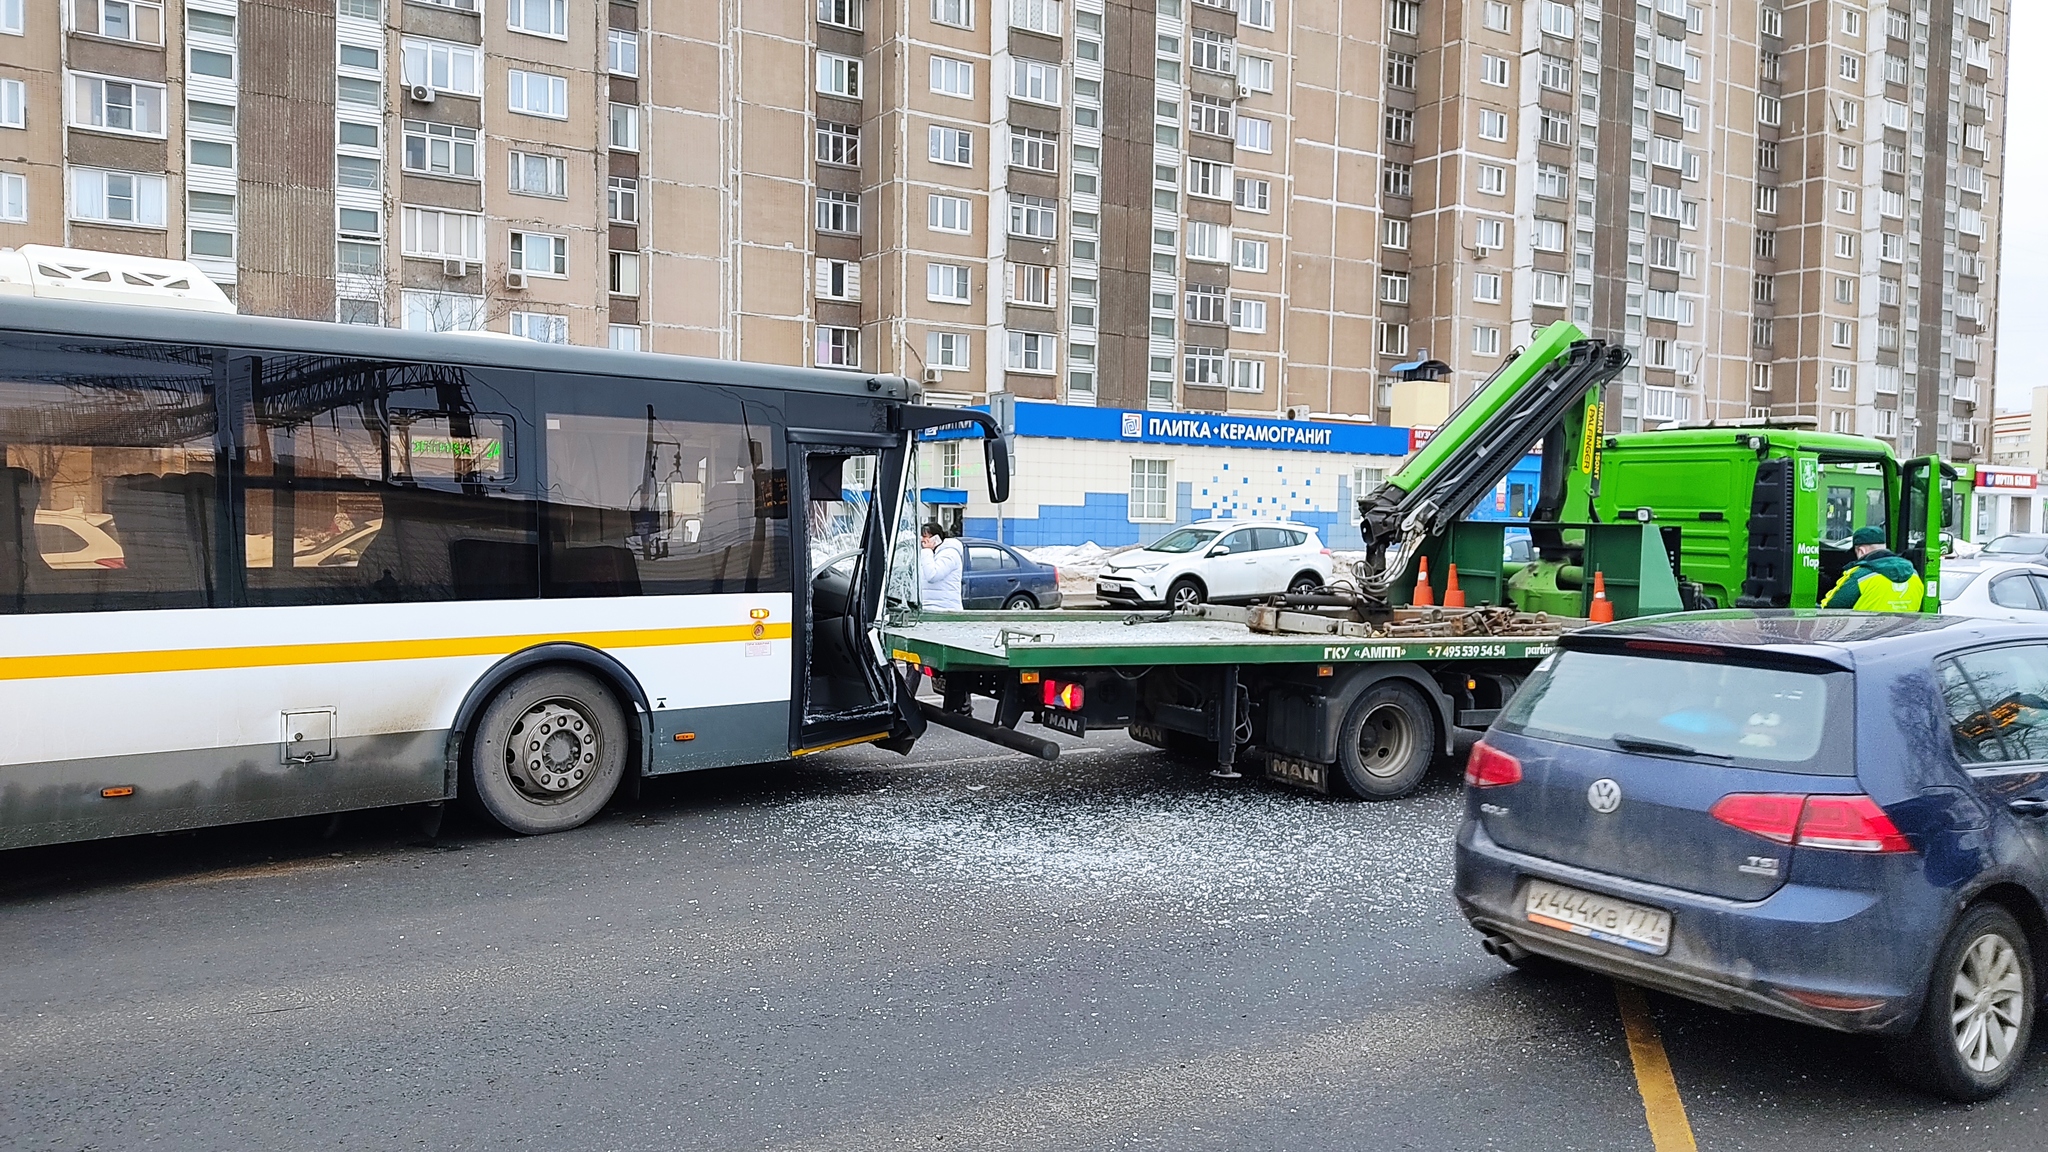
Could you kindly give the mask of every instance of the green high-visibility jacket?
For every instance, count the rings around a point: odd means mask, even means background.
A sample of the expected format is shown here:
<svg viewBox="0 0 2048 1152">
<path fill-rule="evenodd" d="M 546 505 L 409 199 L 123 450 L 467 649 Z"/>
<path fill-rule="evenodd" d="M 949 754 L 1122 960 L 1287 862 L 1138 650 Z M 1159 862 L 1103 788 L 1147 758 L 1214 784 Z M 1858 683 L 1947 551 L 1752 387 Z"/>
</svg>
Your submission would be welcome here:
<svg viewBox="0 0 2048 1152">
<path fill-rule="evenodd" d="M 1823 602 L 1822 607 L 1876 611 L 1919 612 L 1923 608 L 1925 584 L 1910 562 L 1885 549 L 1879 549 L 1858 560 L 1848 568 Z"/>
</svg>

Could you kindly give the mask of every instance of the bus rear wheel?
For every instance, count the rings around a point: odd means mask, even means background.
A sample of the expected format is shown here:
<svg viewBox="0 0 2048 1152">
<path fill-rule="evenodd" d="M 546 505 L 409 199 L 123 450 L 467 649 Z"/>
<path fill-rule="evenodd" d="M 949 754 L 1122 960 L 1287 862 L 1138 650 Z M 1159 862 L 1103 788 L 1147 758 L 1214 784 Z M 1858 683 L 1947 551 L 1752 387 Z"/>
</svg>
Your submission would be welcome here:
<svg viewBox="0 0 2048 1152">
<path fill-rule="evenodd" d="M 542 669 L 515 679 L 500 690 L 478 719 L 466 768 L 465 796 L 487 816 L 511 832 L 534 835 L 570 830 L 590 820 L 611 800 L 624 773 L 628 740 L 625 716 L 614 695 L 590 674 L 563 668 Z"/>
</svg>

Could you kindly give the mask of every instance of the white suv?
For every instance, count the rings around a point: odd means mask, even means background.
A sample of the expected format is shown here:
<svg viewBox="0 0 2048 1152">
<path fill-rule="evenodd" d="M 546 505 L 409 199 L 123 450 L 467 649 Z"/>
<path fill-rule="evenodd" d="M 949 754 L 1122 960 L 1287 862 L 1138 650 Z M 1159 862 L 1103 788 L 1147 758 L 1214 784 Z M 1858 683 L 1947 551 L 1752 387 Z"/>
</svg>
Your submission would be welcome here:
<svg viewBox="0 0 2048 1152">
<path fill-rule="evenodd" d="M 1298 523 L 1208 520 L 1185 525 L 1145 548 L 1112 556 L 1097 579 L 1097 596 L 1109 603 L 1163 604 L 1175 610 L 1203 602 L 1252 599 L 1288 591 L 1307 591 L 1323 587 L 1333 579 L 1333 561 L 1313 528 Z"/>
</svg>

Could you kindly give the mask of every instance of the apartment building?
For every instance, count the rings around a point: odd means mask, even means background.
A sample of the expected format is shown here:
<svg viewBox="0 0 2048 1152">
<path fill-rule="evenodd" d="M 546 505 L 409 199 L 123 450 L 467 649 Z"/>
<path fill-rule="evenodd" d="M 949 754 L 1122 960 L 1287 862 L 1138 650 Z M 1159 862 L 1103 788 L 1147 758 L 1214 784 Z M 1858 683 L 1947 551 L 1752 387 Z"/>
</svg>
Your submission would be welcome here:
<svg viewBox="0 0 2048 1152">
<path fill-rule="evenodd" d="M 1996 300 L 2008 0 L 311 0 L 0 0 L 0 245 L 39 242 L 193 258 L 250 311 L 412 327 L 481 327 L 547 340 L 910 374 L 942 401 L 978 402 L 993 393 L 1069 405 L 1434 426 L 1543 323 L 1568 318 L 1637 352 L 1609 413 L 1616 430 L 1679 420 L 1792 417 L 1888 439 L 1902 451 L 1970 458 L 1986 443 Z"/>
</svg>

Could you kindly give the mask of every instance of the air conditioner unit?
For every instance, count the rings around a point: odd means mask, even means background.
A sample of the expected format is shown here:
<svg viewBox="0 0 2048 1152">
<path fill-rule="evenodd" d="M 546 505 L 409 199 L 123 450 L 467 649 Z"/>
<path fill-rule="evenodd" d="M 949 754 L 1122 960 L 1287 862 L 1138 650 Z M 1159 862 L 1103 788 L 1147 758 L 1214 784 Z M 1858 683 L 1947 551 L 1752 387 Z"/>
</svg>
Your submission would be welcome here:
<svg viewBox="0 0 2048 1152">
<path fill-rule="evenodd" d="M 506 285 L 508 289 L 523 290 L 527 287 L 527 275 L 524 271 L 514 270 L 506 272 Z"/>
<path fill-rule="evenodd" d="M 943 383 L 943 374 L 940 368 L 934 366 L 923 369 L 922 381 L 925 386 L 937 386 Z"/>
<path fill-rule="evenodd" d="M 1253 94 L 1253 90 L 1248 84 L 1240 82 L 1236 88 L 1236 97 L 1241 100 L 1250 98 Z"/>
<path fill-rule="evenodd" d="M 444 262 L 444 275 L 456 278 L 466 277 L 468 273 L 468 264 L 466 260 L 461 258 L 446 258 Z"/>
<path fill-rule="evenodd" d="M 1310 419 L 1312 414 L 1312 409 L 1304 406 L 1297 406 L 1285 408 L 1285 419 L 1293 421 L 1304 421 Z"/>
<path fill-rule="evenodd" d="M 430 84 L 416 83 L 407 85 L 407 92 L 410 99 L 416 102 L 426 104 L 433 103 L 436 98 L 436 91 Z"/>
</svg>

